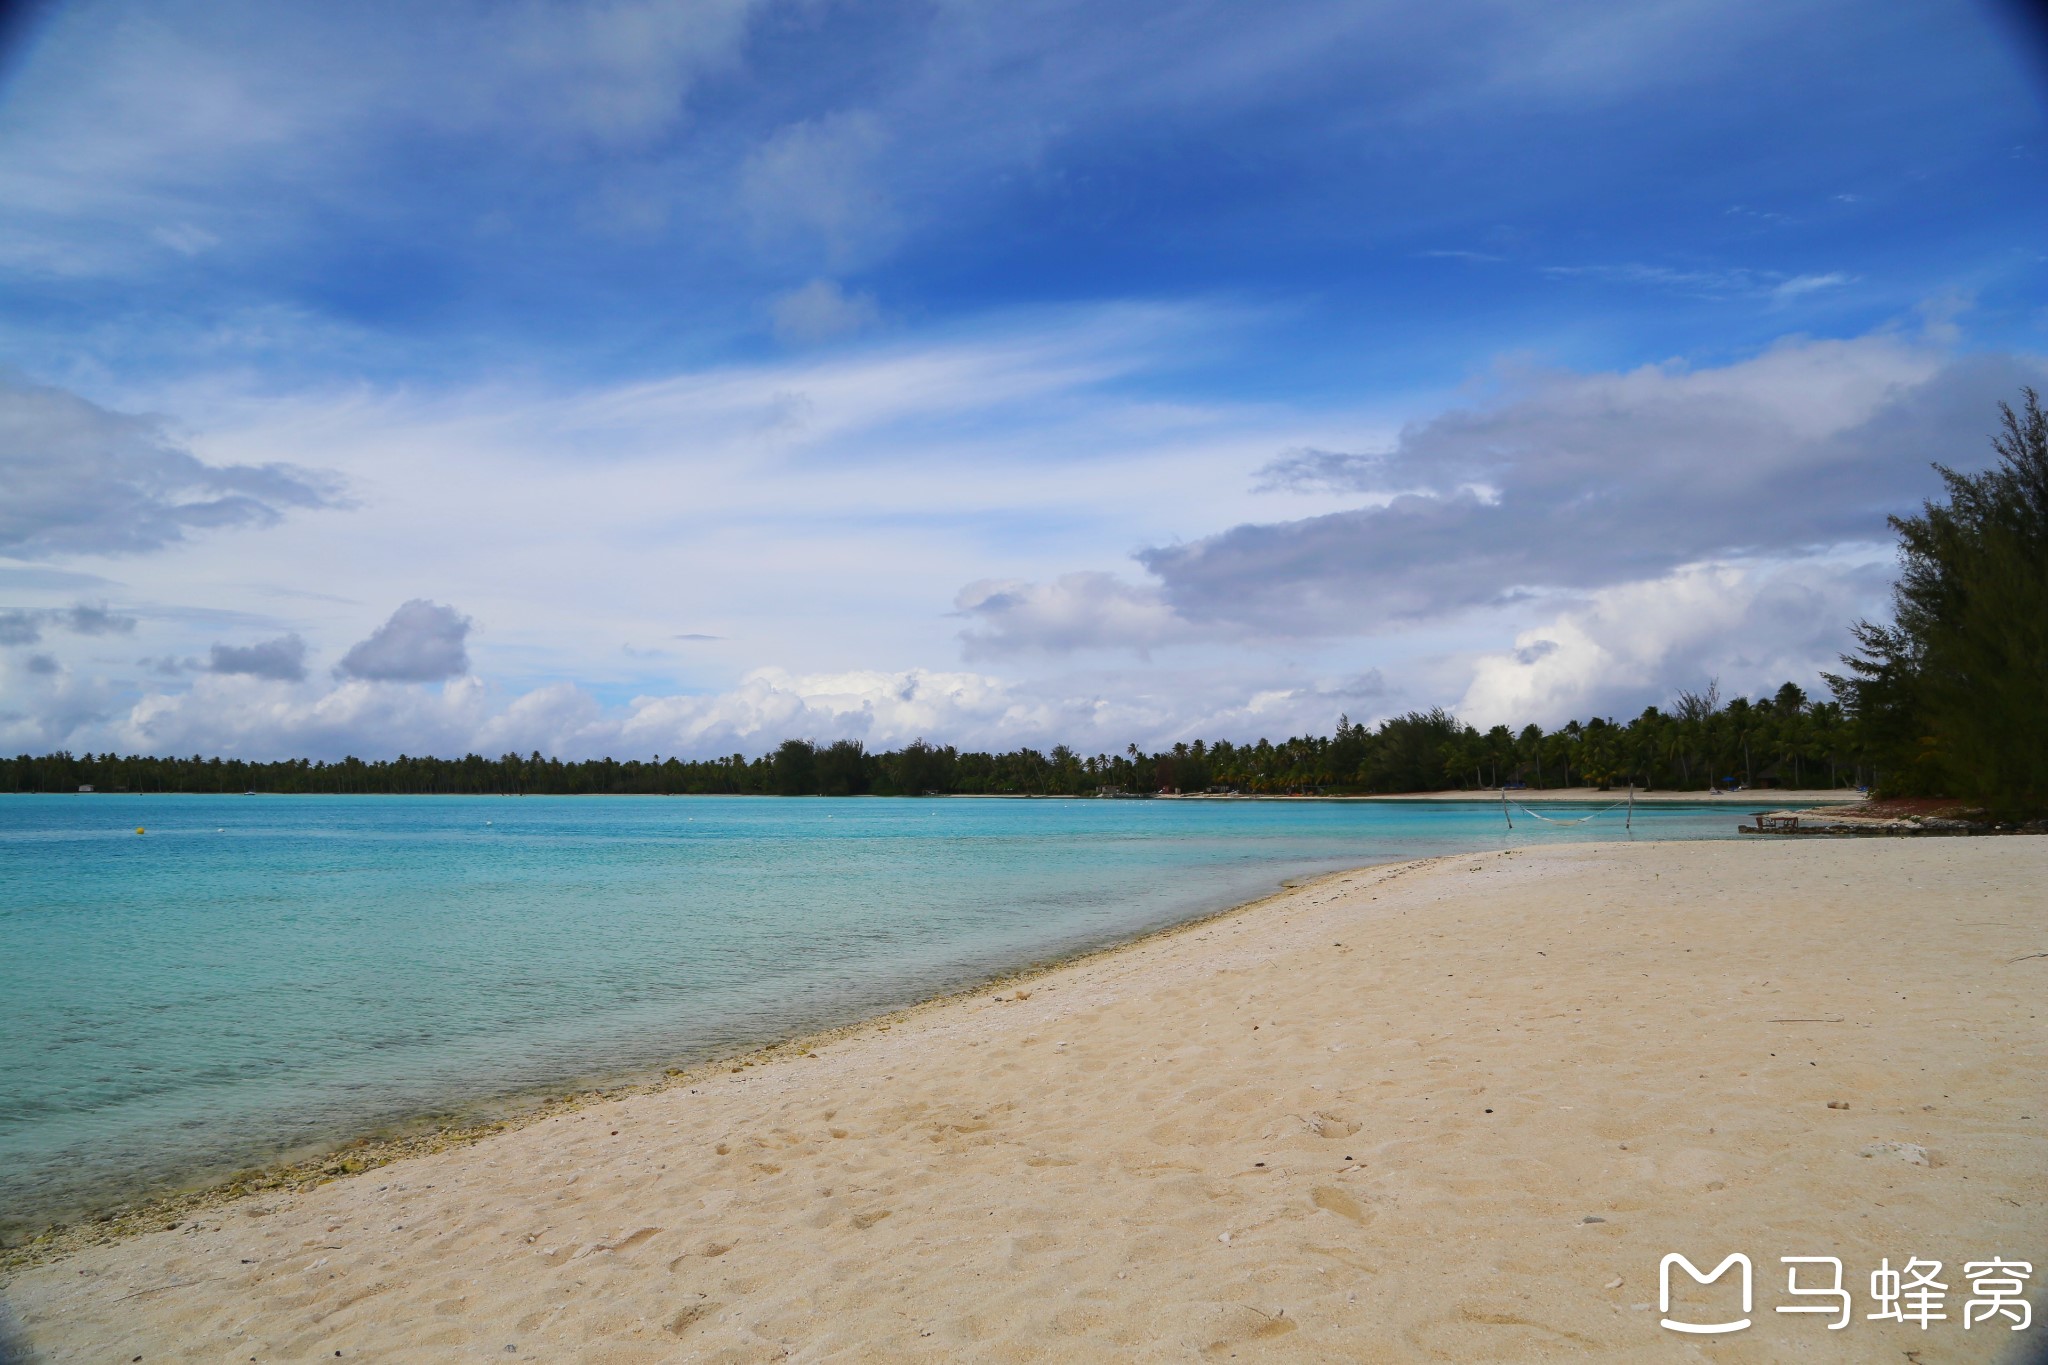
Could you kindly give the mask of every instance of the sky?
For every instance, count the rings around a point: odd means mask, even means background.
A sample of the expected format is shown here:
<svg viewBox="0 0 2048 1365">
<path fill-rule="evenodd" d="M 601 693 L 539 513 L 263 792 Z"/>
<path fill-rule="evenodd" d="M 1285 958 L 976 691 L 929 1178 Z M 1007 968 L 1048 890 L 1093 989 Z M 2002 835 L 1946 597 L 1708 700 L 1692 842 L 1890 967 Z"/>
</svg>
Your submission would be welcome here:
<svg viewBox="0 0 2048 1365">
<path fill-rule="evenodd" d="M 2048 41 L 2021 6 L 1862 0 L 1271 0 L 1264 4 L 939 0 L 457 0 L 324 6 L 119 0 L 30 6 L 0 32 L 0 749 L 323 757 L 537 750 L 562 757 L 759 754 L 786 737 L 1102 749 L 1300 734 L 1441 704 L 1481 727 L 1633 713 L 1717 678 L 1724 696 L 1821 685 L 1857 617 L 1884 615 L 1896 559 L 1885 521 L 1940 491 L 1932 463 L 1984 468 L 2001 402 L 2048 375 Z"/>
</svg>

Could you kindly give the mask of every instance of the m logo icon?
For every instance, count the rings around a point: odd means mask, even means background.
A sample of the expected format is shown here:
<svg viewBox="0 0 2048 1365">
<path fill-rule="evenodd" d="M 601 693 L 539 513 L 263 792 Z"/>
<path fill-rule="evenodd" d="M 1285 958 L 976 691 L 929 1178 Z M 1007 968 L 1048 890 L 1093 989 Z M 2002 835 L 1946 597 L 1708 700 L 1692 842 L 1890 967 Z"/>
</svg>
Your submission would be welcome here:
<svg viewBox="0 0 2048 1365">
<path fill-rule="evenodd" d="M 1659 1274 L 1659 1309 L 1663 1316 L 1661 1325 L 1667 1329 L 1683 1333 L 1702 1334 L 1733 1332 L 1748 1328 L 1752 1323 L 1747 1315 L 1752 1309 L 1752 1266 L 1748 1257 L 1740 1253 L 1730 1254 L 1709 1273 L 1703 1273 L 1682 1254 L 1670 1253 L 1661 1258 Z M 1741 1310 L 1745 1316 L 1733 1321 L 1705 1324 L 1681 1322 L 1671 1318 L 1671 1272 L 1674 1265 L 1681 1266 L 1694 1282 L 1704 1285 L 1716 1281 L 1733 1266 L 1740 1265 Z"/>
</svg>

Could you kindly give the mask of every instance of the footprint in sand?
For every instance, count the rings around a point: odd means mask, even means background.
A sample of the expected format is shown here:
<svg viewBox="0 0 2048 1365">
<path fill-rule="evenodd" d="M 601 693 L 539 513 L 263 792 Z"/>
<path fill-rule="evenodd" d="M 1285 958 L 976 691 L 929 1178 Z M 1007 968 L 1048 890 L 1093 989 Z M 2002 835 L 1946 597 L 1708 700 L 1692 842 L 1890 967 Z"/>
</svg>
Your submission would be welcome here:
<svg viewBox="0 0 2048 1365">
<path fill-rule="evenodd" d="M 1270 1314 L 1247 1305 L 1238 1305 L 1228 1321 L 1223 1335 L 1202 1349 L 1202 1355 L 1213 1358 L 1224 1357 L 1234 1354 L 1234 1348 L 1252 1341 L 1267 1340 L 1287 1335 L 1297 1330 L 1297 1325 L 1282 1309 Z"/>
<path fill-rule="evenodd" d="M 1315 1206 L 1358 1223 L 1364 1223 L 1367 1213 L 1348 1192 L 1333 1186 L 1317 1186 L 1312 1190 L 1311 1199 Z"/>
<path fill-rule="evenodd" d="M 1327 1139 L 1336 1139 L 1349 1137 L 1357 1133 L 1361 1127 L 1359 1123 L 1319 1110 L 1305 1121 L 1307 1127 L 1318 1136 Z"/>
<path fill-rule="evenodd" d="M 665 1325 L 665 1330 L 676 1336 L 682 1336 L 692 1327 L 717 1310 L 722 1305 L 707 1301 L 684 1308 L 671 1317 Z"/>
</svg>

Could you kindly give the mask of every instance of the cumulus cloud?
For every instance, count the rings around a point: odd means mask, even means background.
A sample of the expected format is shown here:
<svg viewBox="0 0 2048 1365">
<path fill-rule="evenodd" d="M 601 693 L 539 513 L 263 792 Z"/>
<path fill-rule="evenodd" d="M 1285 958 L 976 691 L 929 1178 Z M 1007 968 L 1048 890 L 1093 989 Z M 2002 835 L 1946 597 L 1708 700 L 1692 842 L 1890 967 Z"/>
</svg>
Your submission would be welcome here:
<svg viewBox="0 0 2048 1365">
<path fill-rule="evenodd" d="M 0 375 L 0 483 L 9 493 L 0 503 L 0 553 L 30 559 L 66 553 L 123 554 L 155 550 L 181 540 L 191 531 L 275 523 L 287 509 L 338 506 L 339 486 L 331 476 L 283 463 L 215 465 L 204 462 L 175 442 L 158 419 L 109 411 L 73 394 Z"/>
<path fill-rule="evenodd" d="M 151 753 L 207 753 L 270 759 L 303 756 L 338 758 L 345 754 L 392 756 L 399 752 L 457 755 L 474 749 L 491 706 L 485 685 L 473 678 L 458 678 L 439 690 L 388 687 L 352 680 L 313 696 L 248 675 L 202 673 L 188 689 L 149 694 L 92 730 L 125 751 Z"/>
<path fill-rule="evenodd" d="M 1180 677 L 1163 691 L 1158 680 L 1134 675 L 1020 681 L 967 671 L 902 670 L 799 674 L 772 668 L 753 671 L 728 691 L 704 696 L 639 698 L 616 724 L 613 749 L 595 746 L 590 751 L 702 754 L 763 751 L 786 737 L 857 738 L 874 747 L 895 748 L 919 738 L 988 749 L 1069 744 L 1085 752 L 1120 750 L 1129 741 L 1156 747 L 1180 739 L 1278 735 L 1328 730 L 1341 712 L 1362 717 L 1387 702 L 1391 691 L 1378 671 L 1283 683 L 1255 676 Z M 601 733 L 584 708 L 560 696 L 554 702 L 577 718 L 585 744 Z"/>
<path fill-rule="evenodd" d="M 1041 702 L 1017 695 L 1005 681 L 979 674 L 960 672 L 858 670 L 839 673 L 797 674 L 771 667 L 750 672 L 734 688 L 719 694 L 638 699 L 620 729 L 632 748 L 666 752 L 712 752 L 763 747 L 795 734 L 825 739 L 860 738 L 874 745 L 896 745 L 927 734 L 1040 732 L 1047 718 Z"/>
<path fill-rule="evenodd" d="M 1516 634 L 1513 647 L 1481 656 L 1457 711 L 1475 724 L 1556 724 L 1574 716 L 1629 713 L 1717 676 L 1729 695 L 1761 695 L 1788 679 L 1807 685 L 1850 644 L 1846 625 L 1882 594 L 1892 568 L 1886 561 L 1817 559 L 1795 564 L 1695 564 L 1658 579 L 1601 590 L 1553 619 Z"/>
<path fill-rule="evenodd" d="M 1123 719 L 1145 724 L 1129 734 L 1152 734 L 1160 719 L 1127 702 L 1087 694 L 1046 698 L 984 674 L 918 670 L 801 674 L 770 668 L 749 673 L 728 690 L 710 694 L 639 697 L 624 707 L 606 708 L 579 686 L 558 683 L 505 699 L 474 677 L 457 678 L 442 689 L 390 688 L 351 679 L 315 696 L 246 675 L 203 673 L 186 689 L 149 694 L 89 737 L 93 742 L 136 751 L 225 753 L 265 758 L 310 755 L 532 751 L 575 757 L 616 754 L 705 756 L 764 751 L 788 737 L 860 738 L 874 745 L 896 746 L 921 736 L 963 742 L 1047 744 L 1092 733 L 1097 719 L 1120 729 Z M 50 734 L 49 744 L 69 737 L 64 731 Z"/>
<path fill-rule="evenodd" d="M 1886 519 L 1938 491 L 1930 463 L 1981 467 L 1997 402 L 2048 373 L 2040 357 L 1953 353 L 1932 340 L 1886 331 L 1848 340 L 1788 339 L 1750 358 L 1711 368 L 1667 363 L 1619 373 L 1507 372 L 1497 397 L 1409 425 L 1381 449 L 1287 448 L 1254 475 L 1254 489 L 1354 498 L 1356 505 L 1308 518 L 1245 524 L 1187 541 L 1141 549 L 1135 557 L 1151 577 L 1079 572 L 1046 580 L 977 580 L 961 590 L 954 605 L 973 625 L 961 636 L 969 658 L 1242 641 L 1365 638 L 1501 611 L 1561 610 L 1607 588 L 1659 582 L 1693 564 L 1795 562 L 1845 546 L 1889 545 Z"/>
<path fill-rule="evenodd" d="M 1995 403 L 2043 373 L 2038 360 L 2000 356 L 1952 357 L 1893 335 L 1847 341 L 1789 340 L 1752 359 L 1708 370 L 1660 364 L 1621 374 L 1526 376 L 1493 406 L 1449 413 L 1405 430 L 1392 450 L 1375 456 L 1293 451 L 1267 467 L 1267 480 L 1347 485 L 1378 504 L 1290 522 L 1244 525 L 1191 543 L 1147 549 L 1137 559 L 1157 577 L 1164 602 L 1188 621 L 1286 634 L 1361 633 L 1519 600 L 1547 591 L 1585 591 L 1661 577 L 1686 564 L 1726 558 L 1801 554 L 1832 545 L 1885 540 L 1885 515 L 1908 509 L 1935 489 L 1929 461 L 1981 466 Z"/>
<path fill-rule="evenodd" d="M 641 696 L 622 706 L 605 706 L 581 687 L 562 682 L 507 697 L 473 676 L 454 680 L 442 689 L 394 688 L 349 679 L 317 695 L 245 674 L 197 673 L 190 686 L 150 693 L 110 717 L 104 695 L 97 711 L 21 717 L 20 730 L 32 725 L 39 744 L 155 752 L 200 752 L 261 758 L 531 752 L 562 756 L 759 754 L 789 737 L 858 738 L 873 747 L 898 747 L 916 739 L 998 749 L 1068 743 L 1089 752 L 1117 750 L 1133 740 L 1152 747 L 1183 739 L 1292 734 L 1328 729 L 1340 712 L 1365 717 L 1387 702 L 1390 692 L 1378 672 L 1281 681 L 1269 675 L 1182 677 L 1164 691 L 1151 679 L 1128 675 L 1025 682 L 973 672 L 917 669 L 803 673 L 766 667 L 747 674 L 726 690 L 703 694 Z"/>
<path fill-rule="evenodd" d="M 217 643 L 211 647 L 208 671 L 217 674 L 242 675 L 278 681 L 302 681 L 306 676 L 305 660 L 307 652 L 306 642 L 295 633 L 247 646 L 230 646 Z"/>
<path fill-rule="evenodd" d="M 847 293 L 836 281 L 820 278 L 775 297 L 770 308 L 776 335 L 787 343 L 815 344 L 855 334 L 873 325 L 880 318 L 873 295 L 861 292 Z"/>
<path fill-rule="evenodd" d="M 41 626 L 39 614 L 23 610 L 0 611 L 0 646 L 16 646 L 38 643 L 41 637 Z"/>
<path fill-rule="evenodd" d="M 81 733 L 106 734 L 104 729 L 119 713 L 121 703 L 114 686 L 103 679 L 85 676 L 64 667 L 61 661 L 49 654 L 0 655 L 0 748 L 8 752 L 45 752 L 64 745 Z"/>
<path fill-rule="evenodd" d="M 465 645 L 472 622 L 454 608 L 418 598 L 401 605 L 387 622 L 347 652 L 336 667 L 337 675 L 365 681 L 434 682 L 466 675 L 470 667 Z"/>
</svg>

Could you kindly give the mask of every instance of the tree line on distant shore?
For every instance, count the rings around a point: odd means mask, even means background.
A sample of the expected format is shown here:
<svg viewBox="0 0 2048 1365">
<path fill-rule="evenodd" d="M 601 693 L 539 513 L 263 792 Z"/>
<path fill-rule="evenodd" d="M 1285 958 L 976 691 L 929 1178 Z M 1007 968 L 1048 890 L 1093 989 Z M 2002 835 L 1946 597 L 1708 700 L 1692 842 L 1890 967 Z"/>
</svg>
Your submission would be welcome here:
<svg viewBox="0 0 2048 1365">
<path fill-rule="evenodd" d="M 1768 699 L 1720 702 L 1715 688 L 1683 694 L 1670 712 L 1652 707 L 1625 724 L 1594 717 L 1547 732 L 1535 725 L 1479 731 L 1441 709 L 1398 716 L 1369 727 L 1340 718 L 1334 734 L 1245 743 L 1193 741 L 1152 753 L 1130 744 L 1122 753 L 1083 755 L 1065 746 L 986 753 L 916 742 L 894 751 L 869 752 L 858 739 L 821 744 L 795 738 L 756 758 L 561 761 L 538 754 L 481 757 L 255 763 L 229 759 L 55 754 L 0 760 L 0 789 L 45 791 L 110 790 L 195 792 L 860 795 L 992 794 L 1089 796 L 1230 791 L 1252 794 L 1352 794 L 1489 788 L 1517 780 L 1538 788 L 1621 784 L 1687 790 L 1720 784 L 1843 785 L 1860 781 L 1867 770 L 1855 730 L 1834 701 L 1813 702 L 1789 682 Z"/>
<path fill-rule="evenodd" d="M 1858 622 L 1843 675 L 1826 675 L 1833 699 L 1814 700 L 1789 681 L 1768 697 L 1722 699 L 1714 683 L 1622 722 L 1596 717 L 1546 732 L 1536 725 L 1480 731 L 1442 709 L 1410 712 L 1367 727 L 1340 717 L 1334 734 L 1249 743 L 1186 741 L 1163 751 L 1082 754 L 1064 746 L 987 754 L 917 741 L 898 750 L 870 753 L 859 740 L 785 740 L 772 752 L 751 758 L 562 761 L 541 756 L 255 761 L 58 753 L 0 760 L 0 790 L 350 793 L 1144 796 L 1161 792 L 1330 795 L 1490 789 L 1506 784 L 1698 790 L 1729 786 L 1837 787 L 1874 784 L 1882 794 L 1955 796 L 2010 814 L 2048 810 L 2048 422 L 2030 388 L 2019 414 L 2004 404 L 1996 467 L 1973 477 L 1938 466 L 1949 500 L 1891 522 L 1902 543 L 1893 625 Z"/>
</svg>

